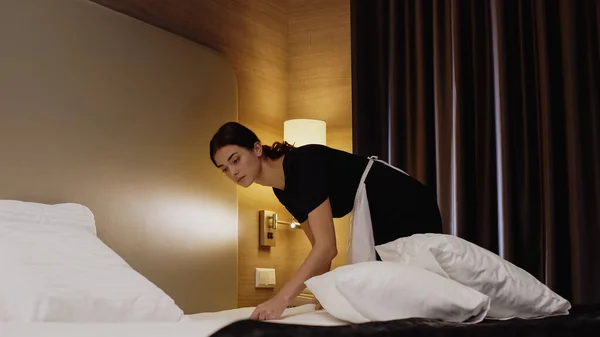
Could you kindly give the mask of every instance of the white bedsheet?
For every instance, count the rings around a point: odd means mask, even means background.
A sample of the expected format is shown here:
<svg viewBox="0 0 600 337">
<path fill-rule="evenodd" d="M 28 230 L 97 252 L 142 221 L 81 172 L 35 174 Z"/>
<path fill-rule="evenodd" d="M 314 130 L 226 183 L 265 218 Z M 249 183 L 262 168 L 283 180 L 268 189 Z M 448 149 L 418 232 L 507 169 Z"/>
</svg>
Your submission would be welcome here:
<svg viewBox="0 0 600 337">
<path fill-rule="evenodd" d="M 236 321 L 248 318 L 254 308 L 241 308 L 210 313 L 203 313 L 188 315 L 180 322 L 176 323 L 0 323 L 0 337 L 113 337 L 202 337 L 209 336 L 223 327 Z M 335 318 L 323 310 L 316 311 L 313 305 L 308 304 L 294 308 L 286 309 L 280 319 L 271 321 L 276 323 L 287 324 L 317 325 L 322 326 L 344 325 L 348 323 Z"/>
</svg>

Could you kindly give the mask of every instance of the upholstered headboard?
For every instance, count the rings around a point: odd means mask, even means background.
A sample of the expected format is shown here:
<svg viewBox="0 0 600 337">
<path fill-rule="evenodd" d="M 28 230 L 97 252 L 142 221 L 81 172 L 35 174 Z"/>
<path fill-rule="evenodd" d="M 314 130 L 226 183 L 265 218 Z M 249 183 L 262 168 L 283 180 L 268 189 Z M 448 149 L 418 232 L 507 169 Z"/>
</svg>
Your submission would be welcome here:
<svg viewBox="0 0 600 337">
<path fill-rule="evenodd" d="M 79 203 L 88 206 L 94 214 L 99 237 L 137 270 L 164 290 L 188 313 L 233 308 L 237 302 L 237 189 L 213 167 L 208 155 L 209 139 L 221 123 L 237 119 L 237 92 L 235 75 L 228 62 L 215 52 L 169 33 L 84 0 L 20 0 L 0 2 L 0 39 L 3 43 L 0 55 L 0 198 L 47 203 Z"/>
</svg>

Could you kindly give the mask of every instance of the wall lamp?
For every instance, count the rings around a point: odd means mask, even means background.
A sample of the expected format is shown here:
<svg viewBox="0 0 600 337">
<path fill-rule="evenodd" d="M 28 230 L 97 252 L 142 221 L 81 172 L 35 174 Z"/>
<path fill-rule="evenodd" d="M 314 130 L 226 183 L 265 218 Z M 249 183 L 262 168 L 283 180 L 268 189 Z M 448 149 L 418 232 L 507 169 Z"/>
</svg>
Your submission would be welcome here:
<svg viewBox="0 0 600 337">
<path fill-rule="evenodd" d="M 259 246 L 276 246 L 276 236 L 275 234 L 276 230 L 280 224 L 287 225 L 291 228 L 296 229 L 296 228 L 300 229 L 301 225 L 293 216 L 291 222 L 280 220 L 278 218 L 278 214 L 275 212 L 267 210 L 259 210 Z"/>
<path fill-rule="evenodd" d="M 309 144 L 317 144 L 326 145 L 326 122 L 322 120 L 312 119 L 292 119 L 284 121 L 284 141 L 285 141 L 297 147 Z"/>
</svg>

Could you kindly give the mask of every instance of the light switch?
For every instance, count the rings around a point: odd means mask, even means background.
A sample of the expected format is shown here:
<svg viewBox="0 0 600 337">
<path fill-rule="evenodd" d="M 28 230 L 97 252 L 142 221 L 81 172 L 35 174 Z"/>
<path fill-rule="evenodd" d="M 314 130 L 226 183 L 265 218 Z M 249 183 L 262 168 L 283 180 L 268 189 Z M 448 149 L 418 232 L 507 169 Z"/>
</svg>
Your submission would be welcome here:
<svg viewBox="0 0 600 337">
<path fill-rule="evenodd" d="M 276 283 L 275 269 L 271 268 L 255 268 L 255 288 L 274 288 Z"/>
<path fill-rule="evenodd" d="M 275 277 L 275 271 L 276 270 L 272 269 L 267 272 L 268 280 L 268 284 L 271 285 L 275 285 L 276 282 Z"/>
</svg>

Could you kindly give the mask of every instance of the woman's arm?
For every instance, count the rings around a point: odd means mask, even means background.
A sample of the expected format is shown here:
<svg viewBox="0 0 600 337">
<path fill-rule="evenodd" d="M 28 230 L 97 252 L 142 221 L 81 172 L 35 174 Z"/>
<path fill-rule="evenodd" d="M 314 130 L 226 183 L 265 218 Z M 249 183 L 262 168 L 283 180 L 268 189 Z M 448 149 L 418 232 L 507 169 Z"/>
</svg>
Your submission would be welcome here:
<svg viewBox="0 0 600 337">
<path fill-rule="evenodd" d="M 314 235 L 312 232 L 308 219 L 303 223 L 302 222 L 301 227 L 304 231 L 308 239 L 311 244 L 311 248 L 315 246 L 315 242 Z M 330 263 L 323 267 L 323 271 L 317 274 L 321 274 L 330 271 L 331 267 L 331 261 Z"/>
<path fill-rule="evenodd" d="M 278 295 L 283 297 L 287 302 L 297 296 L 305 287 L 304 282 L 312 277 L 322 274 L 330 270 L 332 260 L 336 257 L 337 251 L 335 231 L 332 213 L 329 198 L 308 215 L 308 226 L 303 227 L 311 243 L 312 247 L 311 251 L 299 269 L 286 285 L 281 289 Z"/>
</svg>

